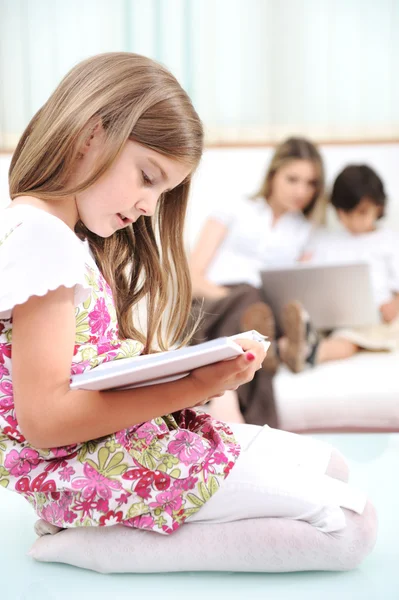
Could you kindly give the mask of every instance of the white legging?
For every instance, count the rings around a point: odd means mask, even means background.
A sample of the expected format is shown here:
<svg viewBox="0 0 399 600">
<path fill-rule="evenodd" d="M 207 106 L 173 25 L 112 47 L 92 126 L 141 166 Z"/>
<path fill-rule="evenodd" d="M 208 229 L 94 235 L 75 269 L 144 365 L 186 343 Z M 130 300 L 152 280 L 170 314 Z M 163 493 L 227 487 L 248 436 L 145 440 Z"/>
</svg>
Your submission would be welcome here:
<svg viewBox="0 0 399 600">
<path fill-rule="evenodd" d="M 30 554 L 38 560 L 62 562 L 102 572 L 120 572 L 225 571 L 282 572 L 312 570 L 347 570 L 356 567 L 371 551 L 375 543 L 377 531 L 377 518 L 373 507 L 368 501 L 361 514 L 339 506 L 347 500 L 357 499 L 359 511 L 364 502 L 362 495 L 356 492 L 351 497 L 352 488 L 346 486 L 349 470 L 341 454 L 327 445 L 308 438 L 273 430 L 232 425 L 244 448 L 239 460 L 223 486 L 200 511 L 171 536 L 163 536 L 147 531 L 118 526 L 102 528 L 86 527 L 74 528 L 58 533 L 58 528 L 41 520 L 36 525 L 37 534 L 43 536 L 35 542 Z M 274 489 L 269 478 L 259 484 L 259 470 L 252 484 L 245 465 L 253 461 L 252 451 L 261 447 L 264 454 L 257 457 L 256 463 L 262 472 L 270 472 L 267 465 L 274 460 L 277 468 L 273 470 Z M 323 505 L 325 475 L 344 485 L 331 486 L 331 495 Z M 285 518 L 248 518 L 247 515 L 282 512 L 280 501 L 284 507 Z M 297 480 L 293 486 L 290 478 L 295 468 L 311 486 L 307 489 Z M 322 531 L 326 526 L 340 529 L 329 533 Z M 341 494 L 337 505 L 333 500 Z M 343 517 L 346 523 L 342 529 Z"/>
<path fill-rule="evenodd" d="M 321 531 L 328 533 L 342 530 L 346 524 L 343 508 L 349 509 L 359 514 L 363 512 L 367 499 L 364 494 L 343 481 L 338 480 L 326 474 L 331 455 L 332 448 L 329 444 L 307 437 L 269 428 L 245 424 L 230 425 L 241 446 L 241 454 L 230 474 L 222 484 L 221 489 L 195 514 L 188 518 L 187 523 L 221 523 L 249 519 L 278 517 L 306 521 Z"/>
</svg>

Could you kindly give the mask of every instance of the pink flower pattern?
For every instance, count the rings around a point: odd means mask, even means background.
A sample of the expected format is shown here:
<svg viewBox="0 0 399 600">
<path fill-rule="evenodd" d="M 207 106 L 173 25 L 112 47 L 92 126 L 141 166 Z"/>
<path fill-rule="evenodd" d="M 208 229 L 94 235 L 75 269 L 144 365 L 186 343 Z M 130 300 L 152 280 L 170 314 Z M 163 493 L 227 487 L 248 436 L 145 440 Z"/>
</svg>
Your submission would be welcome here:
<svg viewBox="0 0 399 600">
<path fill-rule="evenodd" d="M 29 448 L 23 448 L 20 453 L 14 449 L 9 452 L 6 457 L 5 462 L 5 466 L 9 471 L 12 476 L 19 477 L 28 474 L 34 466 L 38 465 L 39 461 L 39 455 L 37 451 Z"/>
<path fill-rule="evenodd" d="M 110 323 L 111 319 L 106 306 L 105 302 L 105 298 L 99 298 L 96 303 L 93 310 L 89 313 L 89 320 L 90 330 L 92 334 L 100 333 L 100 335 L 104 335 Z"/>
<path fill-rule="evenodd" d="M 156 498 L 156 502 L 150 504 L 151 507 L 157 508 L 161 506 L 169 515 L 172 515 L 174 511 L 178 511 L 182 505 L 182 498 L 179 491 L 174 490 L 172 491 L 164 492 L 157 494 Z"/>
<path fill-rule="evenodd" d="M 13 389 L 11 381 L 3 380 L 0 384 L 0 413 L 8 413 L 13 406 Z M 5 379 L 5 376 L 2 377 Z"/>
<path fill-rule="evenodd" d="M 138 516 L 124 522 L 125 525 L 135 528 L 151 530 L 154 530 L 154 519 L 151 515 L 145 514 L 147 515 Z"/>
<path fill-rule="evenodd" d="M 74 475 L 76 471 L 75 470 L 72 466 L 67 466 L 60 470 L 59 472 L 60 480 L 62 481 L 69 482 L 71 479 L 72 475 Z"/>
<path fill-rule="evenodd" d="M 51 523 L 57 526 L 62 526 L 64 521 L 64 517 L 65 513 L 57 502 L 52 502 L 45 507 L 42 512 L 42 518 Z"/>
<path fill-rule="evenodd" d="M 35 508 L 38 515 L 55 525 L 63 527 L 86 526 L 107 526 L 116 523 L 171 535 L 214 492 L 230 471 L 240 453 L 240 448 L 227 425 L 214 420 L 207 414 L 188 409 L 143 423 L 100 439 L 61 448 L 45 449 L 34 448 L 23 438 L 15 414 L 12 381 L 12 320 L 0 320 L 0 443 L 3 450 L 0 454 L 0 466 L 3 474 L 9 481 L 6 489 L 16 491 L 26 497 Z M 90 299 L 76 308 L 76 338 L 71 375 L 89 370 L 100 363 L 127 357 L 121 348 L 111 289 L 92 260 L 88 258 L 85 278 L 92 288 Z M 143 348 L 139 342 L 132 342 L 130 357 L 139 354 Z M 208 491 L 205 498 L 201 495 L 204 484 Z"/>
<path fill-rule="evenodd" d="M 174 440 L 168 446 L 168 452 L 178 457 L 180 461 L 187 465 L 195 463 L 206 454 L 206 449 L 201 439 L 191 432 L 186 430 L 182 430 L 177 433 Z"/>
<path fill-rule="evenodd" d="M 5 361 L 7 358 L 11 358 L 11 347 L 9 344 L 5 343 L 0 343 L 0 363 L 4 365 Z"/>
<path fill-rule="evenodd" d="M 85 499 L 90 498 L 94 495 L 106 500 L 110 499 L 112 495 L 112 491 L 119 491 L 122 486 L 119 481 L 108 479 L 102 475 L 86 462 L 83 467 L 83 470 L 85 477 L 81 478 L 75 478 L 72 482 L 72 486 L 74 490 L 81 489 L 82 491 L 82 495 Z"/>
<path fill-rule="evenodd" d="M 158 429 L 153 423 L 149 422 L 143 424 L 140 428 L 136 430 L 136 435 L 139 439 L 143 440 L 148 444 L 150 444 L 156 433 L 157 433 Z"/>
<path fill-rule="evenodd" d="M 9 371 L 8 370 L 4 365 L 5 364 L 0 364 L 0 377 L 8 376 L 9 375 Z"/>
</svg>

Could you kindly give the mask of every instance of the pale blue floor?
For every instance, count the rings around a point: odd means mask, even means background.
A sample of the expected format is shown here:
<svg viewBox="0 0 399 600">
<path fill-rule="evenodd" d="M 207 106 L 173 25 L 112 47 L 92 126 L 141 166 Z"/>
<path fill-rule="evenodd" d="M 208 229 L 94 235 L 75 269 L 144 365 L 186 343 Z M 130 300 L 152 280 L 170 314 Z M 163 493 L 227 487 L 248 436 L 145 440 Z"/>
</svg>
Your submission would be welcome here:
<svg viewBox="0 0 399 600">
<path fill-rule="evenodd" d="M 379 516 L 379 538 L 374 552 L 356 571 L 345 573 L 255 574 L 223 573 L 190 573 L 159 575 L 102 575 L 62 565 L 37 563 L 25 555 L 34 540 L 33 525 L 35 518 L 28 504 L 21 498 L 0 488 L 0 525 L 2 533 L 0 540 L 0 600 L 59 600 L 89 598 L 96 600 L 169 599 L 221 599 L 310 600 L 345 600 L 349 599 L 376 600 L 399 600 L 399 520 L 397 513 L 399 494 L 399 434 L 343 434 L 314 436 L 331 442 L 346 455 L 351 468 L 351 482 L 365 490 L 376 506 Z"/>
</svg>

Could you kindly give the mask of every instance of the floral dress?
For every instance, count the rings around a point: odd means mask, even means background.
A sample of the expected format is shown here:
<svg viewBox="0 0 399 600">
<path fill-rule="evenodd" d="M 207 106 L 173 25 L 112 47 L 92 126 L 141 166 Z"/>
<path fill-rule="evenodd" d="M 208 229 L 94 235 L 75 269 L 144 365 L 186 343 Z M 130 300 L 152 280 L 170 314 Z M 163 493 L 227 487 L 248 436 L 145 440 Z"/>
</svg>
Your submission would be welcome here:
<svg viewBox="0 0 399 600">
<path fill-rule="evenodd" d="M 202 507 L 218 489 L 239 456 L 240 448 L 228 427 L 205 414 L 191 409 L 153 419 L 105 437 L 65 447 L 42 449 L 33 447 L 24 438 L 19 428 L 13 400 L 12 365 L 12 308 L 33 295 L 41 295 L 62 285 L 75 288 L 76 334 L 71 374 L 81 373 L 106 361 L 122 359 L 140 354 L 143 346 L 135 340 L 119 340 L 115 308 L 111 290 L 83 244 L 61 220 L 37 208 L 25 205 L 18 205 L 0 212 L 0 486 L 24 495 L 42 519 L 61 527 L 123 525 L 170 534 Z"/>
</svg>

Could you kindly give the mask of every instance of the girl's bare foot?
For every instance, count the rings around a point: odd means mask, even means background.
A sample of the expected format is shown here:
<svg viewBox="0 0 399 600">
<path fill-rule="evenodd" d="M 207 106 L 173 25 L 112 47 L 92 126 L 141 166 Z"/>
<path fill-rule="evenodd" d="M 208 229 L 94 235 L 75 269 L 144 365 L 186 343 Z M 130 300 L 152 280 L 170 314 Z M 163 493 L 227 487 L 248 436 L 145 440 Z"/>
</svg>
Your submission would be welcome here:
<svg viewBox="0 0 399 600">
<path fill-rule="evenodd" d="M 43 519 L 39 519 L 35 524 L 34 527 L 35 533 L 40 537 L 41 537 L 48 534 L 53 535 L 57 533 L 63 529 L 48 522 Z"/>
</svg>

